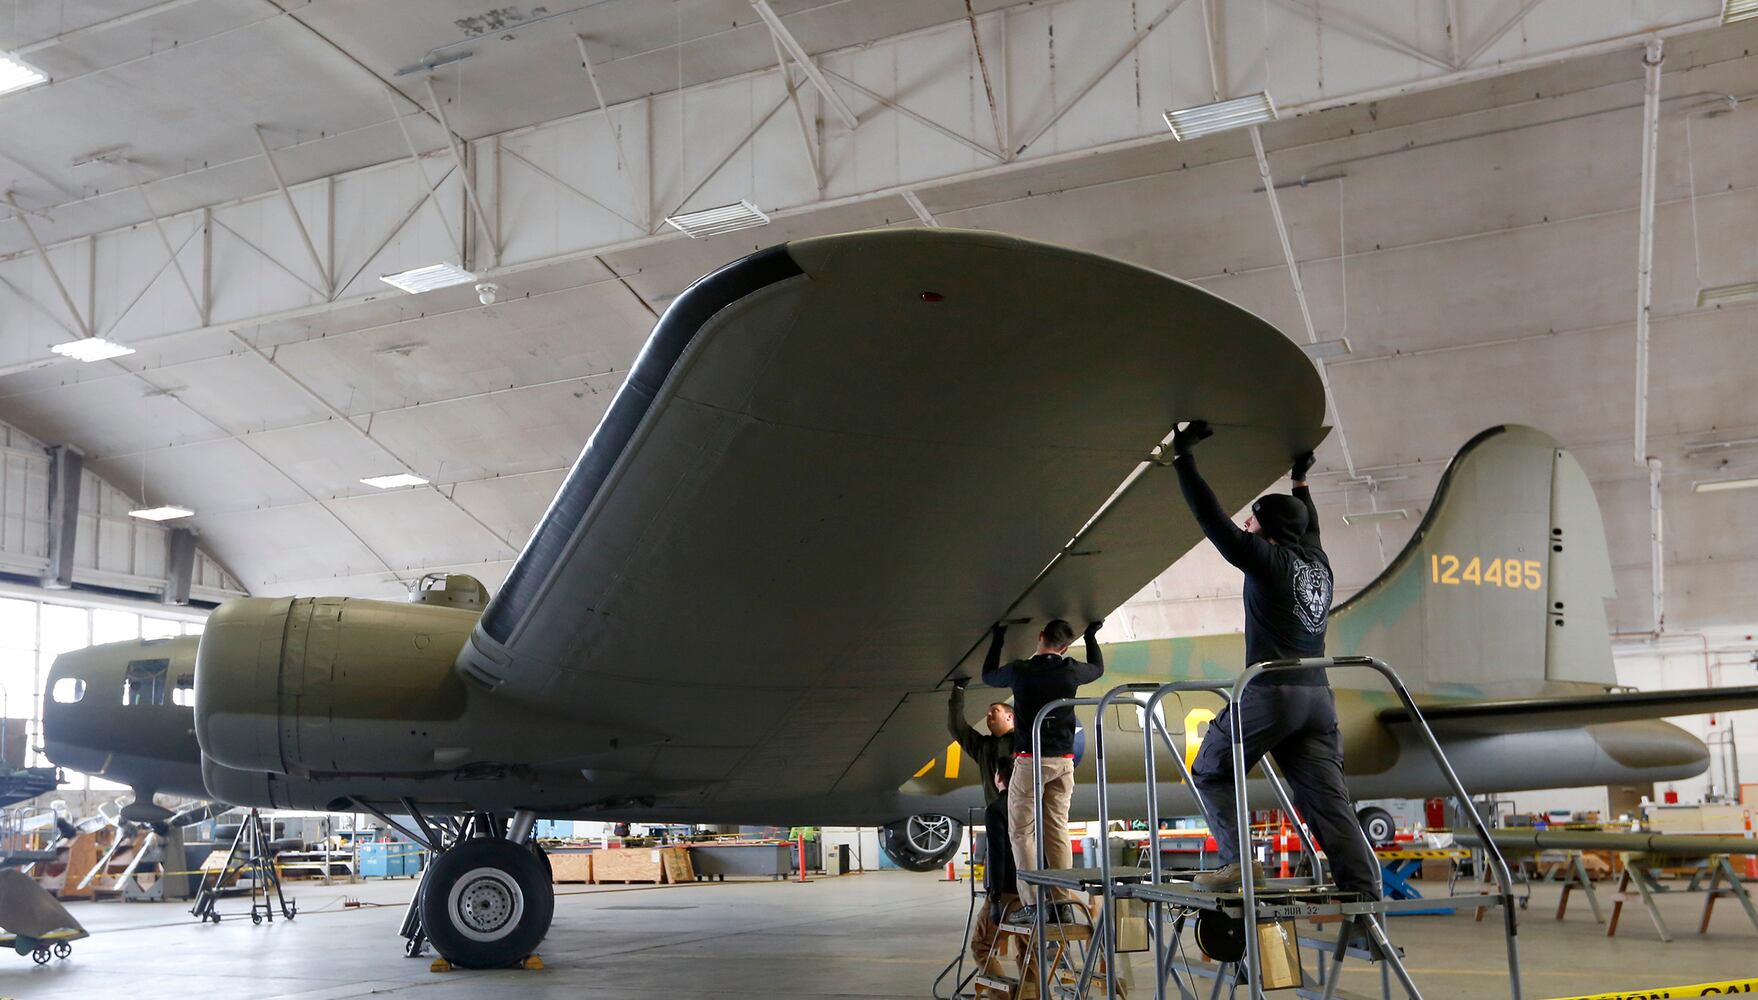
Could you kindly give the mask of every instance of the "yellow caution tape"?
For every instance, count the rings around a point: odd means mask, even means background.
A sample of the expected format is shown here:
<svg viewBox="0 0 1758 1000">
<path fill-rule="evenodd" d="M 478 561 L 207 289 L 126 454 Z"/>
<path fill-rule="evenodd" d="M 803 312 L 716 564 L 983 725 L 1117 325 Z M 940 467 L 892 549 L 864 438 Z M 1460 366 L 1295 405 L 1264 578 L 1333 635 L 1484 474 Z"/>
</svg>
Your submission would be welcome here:
<svg viewBox="0 0 1758 1000">
<path fill-rule="evenodd" d="M 1670 1000 L 1674 998 L 1689 998 L 1758 993 L 1758 978 L 1736 979 L 1686 985 L 1611 992 L 1574 997 L 1556 998 L 1552 1000 Z"/>
<path fill-rule="evenodd" d="M 1468 850 L 1456 848 L 1443 849 L 1375 850 L 1376 857 L 1383 860 L 1434 859 L 1461 859 L 1471 857 Z"/>
</svg>

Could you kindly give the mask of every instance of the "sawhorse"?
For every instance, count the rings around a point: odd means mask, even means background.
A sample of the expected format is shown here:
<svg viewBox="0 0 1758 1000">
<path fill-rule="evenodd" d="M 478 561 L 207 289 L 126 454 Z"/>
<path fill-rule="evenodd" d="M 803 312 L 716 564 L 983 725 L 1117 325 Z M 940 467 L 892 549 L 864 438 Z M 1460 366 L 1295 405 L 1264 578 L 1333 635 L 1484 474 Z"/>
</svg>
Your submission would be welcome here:
<svg viewBox="0 0 1758 1000">
<path fill-rule="evenodd" d="M 1563 865 L 1553 868 L 1547 880 L 1560 872 L 1564 872 L 1561 878 L 1562 888 L 1555 919 L 1560 921 L 1564 918 L 1571 893 L 1578 889 L 1583 892 L 1590 906 L 1596 923 L 1605 924 L 1593 885 L 1585 866 L 1583 853 L 1577 850 L 1568 852 L 1569 856 L 1565 873 Z"/>
<path fill-rule="evenodd" d="M 1622 853 L 1623 871 L 1612 897 L 1613 905 L 1610 921 L 1607 928 L 1607 937 L 1615 935 L 1624 904 L 1629 900 L 1629 889 L 1634 884 L 1662 942 L 1670 942 L 1672 938 L 1653 898 L 1655 893 L 1668 891 L 1659 885 L 1644 855 Z"/>
<path fill-rule="evenodd" d="M 1707 893 L 1698 934 L 1707 934 L 1714 903 L 1719 898 L 1730 897 L 1738 899 L 1755 928 L 1758 928 L 1758 909 L 1730 864 L 1729 855 L 1713 855 L 1708 859 L 1711 876 L 1706 888 Z"/>
</svg>

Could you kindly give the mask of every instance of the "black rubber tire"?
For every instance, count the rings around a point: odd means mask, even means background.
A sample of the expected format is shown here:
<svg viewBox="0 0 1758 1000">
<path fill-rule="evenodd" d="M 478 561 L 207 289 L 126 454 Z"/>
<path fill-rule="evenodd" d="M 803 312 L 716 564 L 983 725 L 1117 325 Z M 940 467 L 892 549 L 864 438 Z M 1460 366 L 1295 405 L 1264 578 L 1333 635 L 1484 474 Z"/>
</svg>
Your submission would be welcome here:
<svg viewBox="0 0 1758 1000">
<path fill-rule="evenodd" d="M 436 952 L 457 967 L 479 969 L 512 967 L 531 954 L 546 935 L 553 917 L 554 894 L 543 865 L 530 849 L 498 837 L 466 840 L 435 858 L 421 890 L 421 913 L 424 931 Z"/>
<path fill-rule="evenodd" d="M 961 824 L 952 818 L 938 815 L 926 815 L 922 817 L 912 817 L 882 826 L 879 831 L 880 846 L 888 858 L 905 870 L 920 872 L 934 871 L 942 867 L 955 856 L 963 845 Z M 916 819 L 927 819 L 948 824 L 944 842 L 938 850 L 927 851 L 912 842 L 909 824 Z"/>
<path fill-rule="evenodd" d="M 54 956 L 58 959 L 64 960 L 69 958 L 71 954 L 72 948 L 70 942 L 62 941 L 56 943 L 53 947 Z"/>
<path fill-rule="evenodd" d="M 1357 811 L 1357 819 L 1369 843 L 1376 848 L 1386 847 L 1396 843 L 1396 823 L 1394 817 L 1385 809 L 1369 805 Z"/>
<path fill-rule="evenodd" d="M 1217 962 L 1238 962 L 1245 956 L 1246 948 L 1243 920 L 1215 911 L 1203 911 L 1198 914 L 1194 938 L 1204 954 Z"/>
<path fill-rule="evenodd" d="M 554 882 L 552 865 L 548 854 L 537 841 L 533 839 L 527 843 L 530 849 L 540 862 L 543 868 L 545 881 L 550 884 Z"/>
</svg>

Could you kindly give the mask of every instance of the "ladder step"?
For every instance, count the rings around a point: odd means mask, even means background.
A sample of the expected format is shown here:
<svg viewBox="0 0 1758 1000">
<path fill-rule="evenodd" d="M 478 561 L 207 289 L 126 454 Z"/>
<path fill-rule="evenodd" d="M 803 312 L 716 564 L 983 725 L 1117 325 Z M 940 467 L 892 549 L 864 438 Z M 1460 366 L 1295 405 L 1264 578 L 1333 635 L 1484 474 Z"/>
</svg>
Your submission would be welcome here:
<svg viewBox="0 0 1758 1000">
<path fill-rule="evenodd" d="M 1092 931 L 1089 926 L 1080 924 L 1065 924 L 1059 925 L 1047 923 L 1045 927 L 1045 941 L 1083 941 L 1091 939 Z M 998 929 L 999 933 L 1030 937 L 1034 930 L 1032 924 L 1003 924 Z"/>
</svg>

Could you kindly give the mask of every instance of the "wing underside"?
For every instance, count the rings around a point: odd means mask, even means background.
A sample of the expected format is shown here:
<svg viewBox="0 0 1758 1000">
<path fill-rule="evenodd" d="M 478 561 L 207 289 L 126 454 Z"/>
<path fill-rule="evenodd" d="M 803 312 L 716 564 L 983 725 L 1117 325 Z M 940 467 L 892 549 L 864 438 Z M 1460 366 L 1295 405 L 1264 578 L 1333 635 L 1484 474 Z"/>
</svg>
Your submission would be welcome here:
<svg viewBox="0 0 1758 1000">
<path fill-rule="evenodd" d="M 897 787 L 918 763 L 922 744 L 899 736 L 939 726 L 938 699 L 920 696 L 971 665 L 989 623 L 1003 618 L 1098 617 L 1122 603 L 1199 539 L 1169 468 L 1143 463 L 1179 421 L 1201 417 L 1219 426 L 1203 467 L 1224 503 L 1240 507 L 1322 436 L 1323 395 L 1311 363 L 1272 326 L 1198 289 L 1109 259 L 989 234 L 890 230 L 790 243 L 732 264 L 685 291 L 662 318 L 624 387 L 460 658 L 460 669 L 506 697 L 583 718 L 611 717 L 669 734 L 663 741 L 601 754 L 590 765 L 691 785 L 702 803 Z"/>
</svg>

